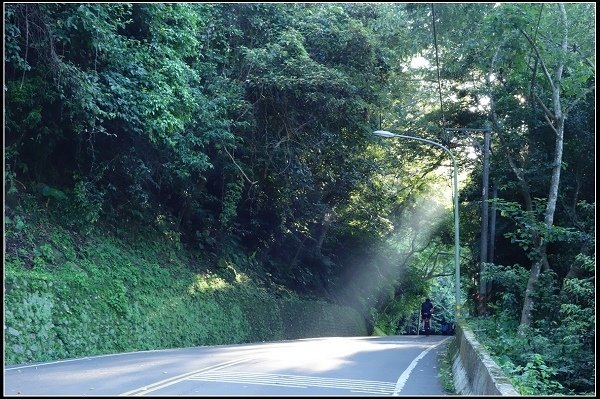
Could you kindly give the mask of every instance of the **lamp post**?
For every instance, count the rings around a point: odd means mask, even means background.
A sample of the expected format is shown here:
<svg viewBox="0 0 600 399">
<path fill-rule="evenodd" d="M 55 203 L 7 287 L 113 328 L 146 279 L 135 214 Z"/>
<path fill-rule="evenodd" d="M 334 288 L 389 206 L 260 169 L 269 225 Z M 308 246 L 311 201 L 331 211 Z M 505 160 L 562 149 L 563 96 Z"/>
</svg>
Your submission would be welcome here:
<svg viewBox="0 0 600 399">
<path fill-rule="evenodd" d="M 453 190 L 454 212 L 455 247 L 455 311 L 455 321 L 458 322 L 461 317 L 460 292 L 460 252 L 459 229 L 458 198 L 458 194 L 457 171 L 455 158 L 449 149 L 441 144 L 433 141 L 417 137 L 397 134 L 382 130 L 373 131 L 373 135 L 388 138 L 402 138 L 415 140 L 427 143 L 441 148 L 448 153 L 452 161 L 453 167 Z"/>
<path fill-rule="evenodd" d="M 478 142 L 475 138 L 471 138 L 482 151 L 483 155 L 482 189 L 481 214 L 481 245 L 479 267 L 480 273 L 479 290 L 477 310 L 480 315 L 488 313 L 488 298 L 491 288 L 491 282 L 484 279 L 486 264 L 488 262 L 493 262 L 494 237 L 495 233 L 495 226 L 489 218 L 489 202 L 488 204 L 489 192 L 490 162 L 490 137 L 492 130 L 489 128 L 445 128 L 444 132 L 465 132 L 469 133 L 478 132 L 484 132 L 483 143 Z M 492 220 L 495 216 L 495 209 L 492 213 Z M 492 230 L 490 233 L 490 225 Z"/>
</svg>

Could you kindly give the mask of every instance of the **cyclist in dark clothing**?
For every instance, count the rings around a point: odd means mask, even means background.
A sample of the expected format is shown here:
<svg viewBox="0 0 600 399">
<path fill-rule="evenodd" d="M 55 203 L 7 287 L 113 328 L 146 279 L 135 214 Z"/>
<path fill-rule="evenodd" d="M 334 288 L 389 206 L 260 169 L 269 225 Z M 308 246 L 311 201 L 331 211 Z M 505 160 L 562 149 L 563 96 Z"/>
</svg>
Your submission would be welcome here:
<svg viewBox="0 0 600 399">
<path fill-rule="evenodd" d="M 422 318 L 430 318 L 433 311 L 434 306 L 433 305 L 429 298 L 427 298 L 423 304 L 421 306 L 421 312 Z"/>
<path fill-rule="evenodd" d="M 430 322 L 434 307 L 430 300 L 430 298 L 427 298 L 423 304 L 421 306 L 421 317 L 423 321 L 426 334 L 427 335 L 429 335 L 430 323 Z"/>
</svg>

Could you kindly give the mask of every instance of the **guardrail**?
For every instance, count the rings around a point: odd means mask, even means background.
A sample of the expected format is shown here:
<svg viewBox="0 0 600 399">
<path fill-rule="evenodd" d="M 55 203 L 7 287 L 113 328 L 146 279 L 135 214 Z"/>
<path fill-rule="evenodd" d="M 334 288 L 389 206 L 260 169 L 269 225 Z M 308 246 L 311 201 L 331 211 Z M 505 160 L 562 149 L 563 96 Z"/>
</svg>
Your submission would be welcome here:
<svg viewBox="0 0 600 399">
<path fill-rule="evenodd" d="M 521 396 L 496 363 L 482 345 L 478 343 L 472 331 L 462 323 L 457 323 L 455 333 L 455 343 L 453 357 L 453 376 L 456 393 L 460 395 L 478 395 L 511 396 Z"/>
</svg>

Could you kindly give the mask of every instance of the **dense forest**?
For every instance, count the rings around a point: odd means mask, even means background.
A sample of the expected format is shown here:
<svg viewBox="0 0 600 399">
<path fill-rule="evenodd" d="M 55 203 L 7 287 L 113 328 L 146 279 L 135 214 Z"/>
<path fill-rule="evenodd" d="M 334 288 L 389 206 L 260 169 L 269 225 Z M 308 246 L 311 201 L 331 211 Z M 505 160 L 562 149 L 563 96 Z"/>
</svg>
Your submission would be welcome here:
<svg viewBox="0 0 600 399">
<path fill-rule="evenodd" d="M 353 309 L 365 319 L 370 330 L 382 334 L 411 333 L 419 303 L 430 295 L 438 309 L 435 317 L 453 320 L 456 305 L 522 394 L 587 394 L 595 392 L 595 3 L 587 3 L 91 3 L 5 3 L 4 8 L 4 183 L 5 273 L 26 282 L 43 274 L 46 281 L 67 263 L 75 269 L 84 242 L 99 234 L 128 242 L 152 237 L 188 254 L 180 274 L 245 273 L 270 292 L 285 292 Z M 459 175 L 461 304 L 455 304 L 453 189 L 452 173 Z M 76 238 L 69 252 L 41 234 L 55 224 Z M 433 141 L 453 151 L 457 167 L 441 148 L 416 141 L 373 136 L 376 129 Z M 20 301 L 6 303 L 10 339 L 23 336 L 12 326 Z M 113 263 L 109 268 L 113 276 L 133 273 L 131 263 Z M 126 288 L 118 298 L 113 289 L 106 301 L 127 301 Z M 44 223 L 35 225 L 31 215 L 44 215 Z M 16 293 L 20 285 L 10 283 L 7 293 Z M 84 277 L 69 268 L 73 281 Z M 164 263 L 148 269 L 160 274 Z"/>
</svg>

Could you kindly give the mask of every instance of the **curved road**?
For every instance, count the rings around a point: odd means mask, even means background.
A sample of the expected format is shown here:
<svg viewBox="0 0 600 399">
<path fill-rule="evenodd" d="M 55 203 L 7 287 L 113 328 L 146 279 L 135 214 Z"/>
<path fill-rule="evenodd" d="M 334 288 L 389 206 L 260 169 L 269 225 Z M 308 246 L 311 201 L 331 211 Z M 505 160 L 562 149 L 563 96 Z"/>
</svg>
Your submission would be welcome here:
<svg viewBox="0 0 600 399">
<path fill-rule="evenodd" d="M 267 396 L 312 395 L 357 395 L 364 396 L 387 395 L 446 395 L 438 379 L 438 354 L 452 337 L 440 336 L 390 336 L 386 337 L 332 337 L 262 343 L 162 350 L 118 354 L 8 367 L 4 369 L 4 396 L 31 395 L 48 395 L 173 396 L 180 395 L 191 396 L 256 395 Z"/>
</svg>

